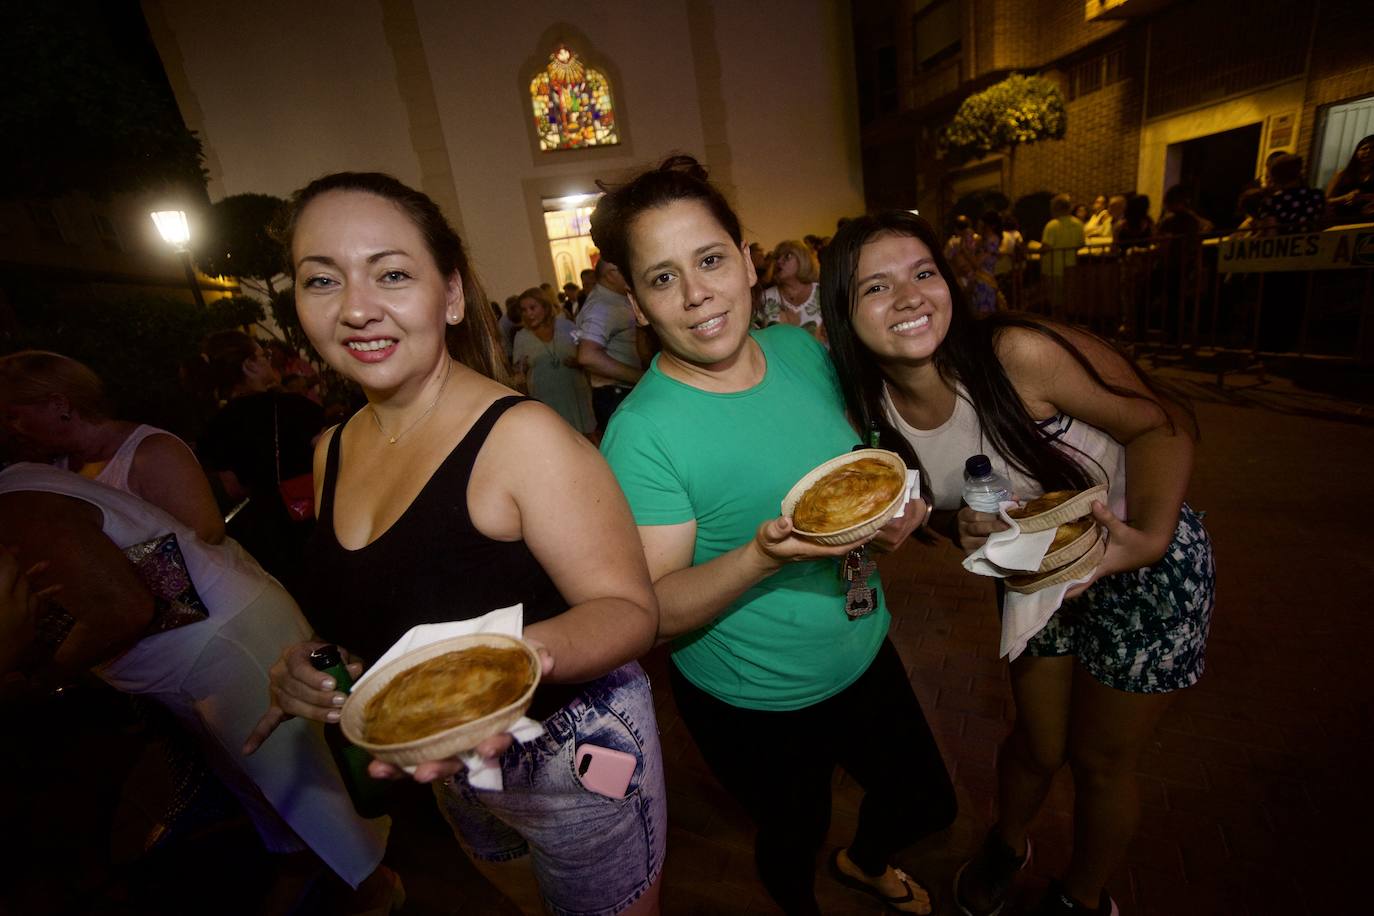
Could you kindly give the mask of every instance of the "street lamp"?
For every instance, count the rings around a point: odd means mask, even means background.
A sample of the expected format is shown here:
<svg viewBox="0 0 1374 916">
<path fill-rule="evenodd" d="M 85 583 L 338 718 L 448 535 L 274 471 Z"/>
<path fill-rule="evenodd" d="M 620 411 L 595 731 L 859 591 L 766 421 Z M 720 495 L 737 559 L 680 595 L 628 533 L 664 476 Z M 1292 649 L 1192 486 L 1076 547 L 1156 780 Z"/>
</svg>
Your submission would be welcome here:
<svg viewBox="0 0 1374 916">
<path fill-rule="evenodd" d="M 205 304 L 200 286 L 196 277 L 189 250 L 190 230 L 185 212 L 177 210 L 151 212 L 151 217 L 164 241 L 173 247 L 180 255 L 196 305 L 203 309 Z"/>
</svg>

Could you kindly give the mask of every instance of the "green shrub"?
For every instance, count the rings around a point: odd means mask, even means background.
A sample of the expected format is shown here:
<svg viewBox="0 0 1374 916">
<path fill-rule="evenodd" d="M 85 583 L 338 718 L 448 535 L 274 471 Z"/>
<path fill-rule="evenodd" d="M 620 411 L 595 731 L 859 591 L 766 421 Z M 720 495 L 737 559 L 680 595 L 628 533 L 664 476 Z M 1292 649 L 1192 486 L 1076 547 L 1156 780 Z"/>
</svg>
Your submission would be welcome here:
<svg viewBox="0 0 1374 916">
<path fill-rule="evenodd" d="M 1016 74 L 964 100 L 951 122 L 940 133 L 940 148 L 956 160 L 972 159 L 997 151 L 1012 151 L 1016 146 L 1048 139 L 1062 139 L 1068 126 L 1063 97 L 1055 84 L 1043 77 Z"/>
</svg>

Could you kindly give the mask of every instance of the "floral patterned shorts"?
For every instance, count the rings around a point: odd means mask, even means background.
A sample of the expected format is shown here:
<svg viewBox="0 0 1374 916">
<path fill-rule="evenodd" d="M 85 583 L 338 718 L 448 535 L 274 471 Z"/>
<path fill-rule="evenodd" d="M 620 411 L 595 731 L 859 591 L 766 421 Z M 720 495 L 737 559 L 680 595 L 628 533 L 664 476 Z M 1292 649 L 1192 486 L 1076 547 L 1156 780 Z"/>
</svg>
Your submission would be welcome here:
<svg viewBox="0 0 1374 916">
<path fill-rule="evenodd" d="M 1175 535 L 1163 558 L 1153 566 L 1100 579 L 1082 595 L 1065 603 L 1028 645 L 1025 654 L 1042 657 L 1072 655 L 1092 676 L 1109 687 L 1133 693 L 1165 693 L 1195 684 L 1204 670 L 1206 642 L 1215 599 L 1215 568 L 1211 542 L 1199 515 L 1184 503 Z"/>
</svg>

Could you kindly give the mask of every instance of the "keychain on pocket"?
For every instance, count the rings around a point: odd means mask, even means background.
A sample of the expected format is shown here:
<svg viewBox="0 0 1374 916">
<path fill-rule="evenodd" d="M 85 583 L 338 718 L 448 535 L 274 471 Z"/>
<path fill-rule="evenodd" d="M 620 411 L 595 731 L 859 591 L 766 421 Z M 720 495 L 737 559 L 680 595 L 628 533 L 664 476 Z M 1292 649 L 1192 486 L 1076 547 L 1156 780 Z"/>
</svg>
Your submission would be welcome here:
<svg viewBox="0 0 1374 916">
<path fill-rule="evenodd" d="M 870 556 L 866 545 L 862 545 L 849 551 L 840 561 L 841 576 L 847 584 L 845 599 L 845 611 L 850 619 L 858 619 L 872 613 L 876 608 L 876 591 L 868 585 L 868 580 L 877 569 L 876 563 Z"/>
</svg>

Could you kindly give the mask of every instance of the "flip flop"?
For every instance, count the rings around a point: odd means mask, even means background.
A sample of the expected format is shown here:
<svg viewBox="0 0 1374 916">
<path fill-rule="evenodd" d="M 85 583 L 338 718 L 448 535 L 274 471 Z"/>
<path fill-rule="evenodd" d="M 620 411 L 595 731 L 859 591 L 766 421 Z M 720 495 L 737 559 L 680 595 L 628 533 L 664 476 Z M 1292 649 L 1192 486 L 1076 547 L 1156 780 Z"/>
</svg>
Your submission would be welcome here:
<svg viewBox="0 0 1374 916">
<path fill-rule="evenodd" d="M 839 866 L 838 859 L 841 849 L 837 848 L 830 857 L 829 866 L 833 877 L 842 884 L 865 893 L 899 912 L 910 912 L 897 909 L 900 905 L 910 903 L 915 899 L 913 886 L 927 890 L 899 869 L 893 869 L 906 891 L 904 895 L 897 897 L 889 897 L 872 885 L 845 873 Z M 930 914 L 934 912 L 934 900 L 926 890 L 931 906 Z"/>
</svg>

